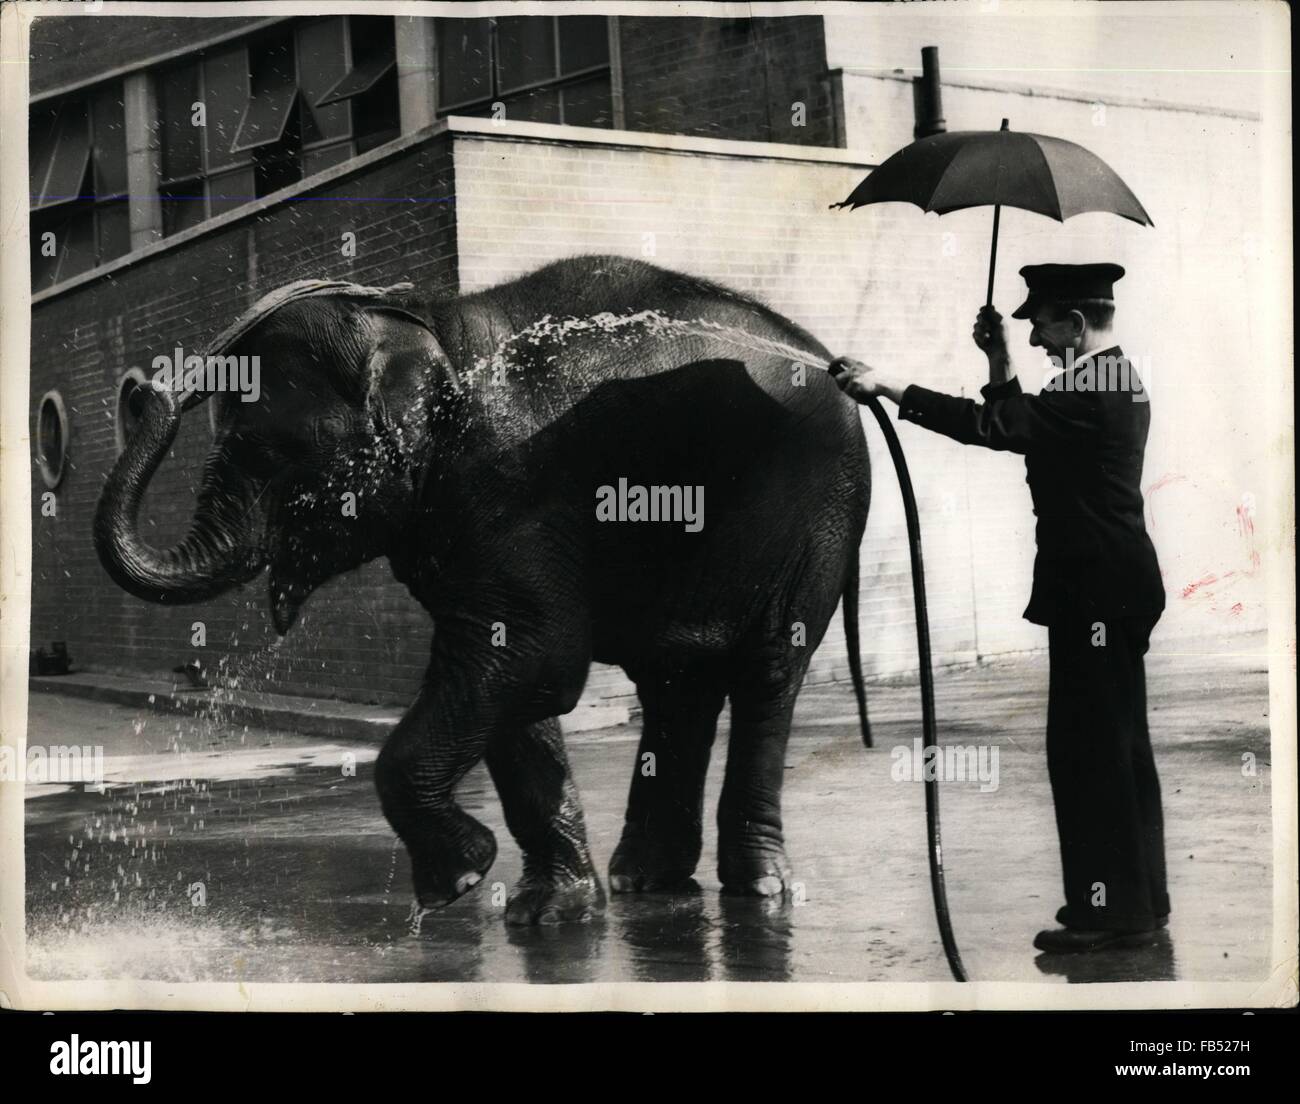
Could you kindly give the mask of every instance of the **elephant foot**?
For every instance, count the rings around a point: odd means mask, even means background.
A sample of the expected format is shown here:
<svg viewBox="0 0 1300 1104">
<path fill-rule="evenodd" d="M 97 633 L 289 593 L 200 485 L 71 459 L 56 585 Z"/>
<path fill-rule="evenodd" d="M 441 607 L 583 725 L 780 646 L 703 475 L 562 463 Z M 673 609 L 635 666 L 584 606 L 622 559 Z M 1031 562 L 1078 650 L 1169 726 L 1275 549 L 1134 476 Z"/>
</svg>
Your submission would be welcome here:
<svg viewBox="0 0 1300 1104">
<path fill-rule="evenodd" d="M 498 847 L 492 831 L 456 807 L 450 815 L 435 822 L 437 827 L 402 833 L 411 861 L 417 905 L 424 912 L 444 908 L 480 883 L 495 859 Z"/>
<path fill-rule="evenodd" d="M 782 840 L 765 835 L 761 839 L 749 838 L 733 843 L 721 842 L 719 850 L 718 874 L 725 894 L 744 896 L 773 897 L 785 893 L 792 886 L 793 870 L 786 856 Z"/>
<path fill-rule="evenodd" d="M 615 893 L 647 892 L 680 887 L 691 879 L 696 869 L 701 848 L 699 836 L 683 841 L 666 841 L 629 824 L 625 825 L 623 834 L 610 861 L 609 876 L 611 891 Z"/>
<path fill-rule="evenodd" d="M 508 925 L 517 926 L 549 925 L 592 920 L 603 911 L 606 901 L 605 893 L 593 871 L 582 878 L 524 875 L 511 891 L 506 907 L 505 920 Z"/>
</svg>

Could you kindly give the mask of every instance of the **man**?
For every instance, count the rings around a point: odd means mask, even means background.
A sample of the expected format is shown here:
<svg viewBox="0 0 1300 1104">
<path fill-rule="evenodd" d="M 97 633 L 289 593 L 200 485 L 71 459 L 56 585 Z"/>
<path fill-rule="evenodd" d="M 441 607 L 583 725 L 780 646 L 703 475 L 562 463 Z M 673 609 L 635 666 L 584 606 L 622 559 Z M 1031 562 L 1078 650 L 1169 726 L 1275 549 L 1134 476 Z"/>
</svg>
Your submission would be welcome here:
<svg viewBox="0 0 1300 1104">
<path fill-rule="evenodd" d="M 961 442 L 1023 454 L 1037 522 L 1037 553 L 1027 619 L 1048 628 L 1050 671 L 1047 728 L 1047 761 L 1057 819 L 1066 903 L 1056 916 L 1063 928 L 1039 932 L 1033 944 L 1045 952 L 1079 952 L 1147 943 L 1168 915 L 1160 790 L 1147 727 L 1143 657 L 1164 605 L 1164 591 L 1154 549 L 1146 532 L 1140 482 L 1150 417 L 1149 396 L 1109 332 L 1114 312 L 1113 285 L 1125 272 L 1118 264 L 1028 266 L 1020 270 L 1028 286 L 1028 298 L 1012 317 L 1032 320 L 1030 344 L 1045 349 L 1057 371 L 1038 395 L 1023 394 L 1011 367 L 1001 317 L 991 306 L 979 311 L 972 338 L 989 360 L 989 384 L 982 389 L 983 404 L 911 385 L 849 358 L 838 358 L 829 368 L 843 390 L 858 401 L 880 394 L 900 405 L 899 416 Z"/>
</svg>

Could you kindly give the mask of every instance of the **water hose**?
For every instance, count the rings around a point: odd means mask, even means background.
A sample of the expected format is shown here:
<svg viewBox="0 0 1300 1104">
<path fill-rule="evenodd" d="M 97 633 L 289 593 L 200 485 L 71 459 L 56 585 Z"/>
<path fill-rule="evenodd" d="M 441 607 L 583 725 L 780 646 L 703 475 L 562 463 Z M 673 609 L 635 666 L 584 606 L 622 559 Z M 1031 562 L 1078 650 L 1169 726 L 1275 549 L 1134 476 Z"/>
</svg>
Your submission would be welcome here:
<svg viewBox="0 0 1300 1104">
<path fill-rule="evenodd" d="M 930 639 L 919 520 L 914 492 L 902 447 L 891 420 L 874 395 L 865 401 L 880 426 L 896 471 L 904 507 L 908 535 L 920 671 L 923 741 L 927 753 L 933 748 L 938 751 Z M 968 978 L 952 929 L 944 877 L 940 823 L 938 771 L 924 779 L 929 870 L 936 917 L 946 958 L 955 980 L 965 982 Z"/>
<path fill-rule="evenodd" d="M 887 445 L 898 478 L 907 526 L 917 635 L 922 711 L 923 741 L 925 752 L 937 756 L 938 750 L 931 651 L 919 519 L 915 497 L 904 453 L 892 422 L 875 395 L 865 401 L 879 425 Z M 969 981 L 952 929 L 945 884 L 941 840 L 938 771 L 924 780 L 928 861 L 933 902 L 946 959 L 955 980 L 963 982 Z M 720 324 L 687 323 L 649 311 L 633 317 L 654 322 L 668 332 L 686 332 L 719 338 L 745 348 L 780 356 L 798 364 L 821 364 L 829 370 L 831 366 L 823 357 L 790 345 Z"/>
</svg>

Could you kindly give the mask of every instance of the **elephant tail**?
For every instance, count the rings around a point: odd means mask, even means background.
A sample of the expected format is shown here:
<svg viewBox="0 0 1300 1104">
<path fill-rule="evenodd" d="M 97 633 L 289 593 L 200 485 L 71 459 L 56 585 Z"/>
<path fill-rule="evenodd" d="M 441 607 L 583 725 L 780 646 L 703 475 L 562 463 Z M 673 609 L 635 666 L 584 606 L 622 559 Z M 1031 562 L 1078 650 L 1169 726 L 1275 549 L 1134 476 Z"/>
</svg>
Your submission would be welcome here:
<svg viewBox="0 0 1300 1104">
<path fill-rule="evenodd" d="M 855 545 L 850 559 L 842 603 L 845 635 L 850 673 L 856 699 L 863 743 L 866 748 L 873 747 L 860 654 L 859 605 L 859 550 Z"/>
</svg>

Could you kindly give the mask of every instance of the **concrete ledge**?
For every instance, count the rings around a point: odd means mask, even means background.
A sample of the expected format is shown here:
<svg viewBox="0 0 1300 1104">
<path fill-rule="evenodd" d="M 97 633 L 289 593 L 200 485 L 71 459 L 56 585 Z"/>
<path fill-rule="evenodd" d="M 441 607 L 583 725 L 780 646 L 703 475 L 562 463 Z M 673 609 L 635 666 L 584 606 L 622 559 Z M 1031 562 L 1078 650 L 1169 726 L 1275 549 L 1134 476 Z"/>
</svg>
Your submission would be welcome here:
<svg viewBox="0 0 1300 1104">
<path fill-rule="evenodd" d="M 280 694 L 218 689 L 192 689 L 177 681 L 131 677 L 94 672 L 75 672 L 65 676 L 29 676 L 29 691 L 114 703 L 158 712 L 211 718 L 225 725 L 240 725 L 281 730 L 339 740 L 382 742 L 404 714 L 401 708 Z M 630 703 L 608 702 L 582 703 L 561 721 L 567 734 L 627 724 L 630 718 Z"/>
</svg>

